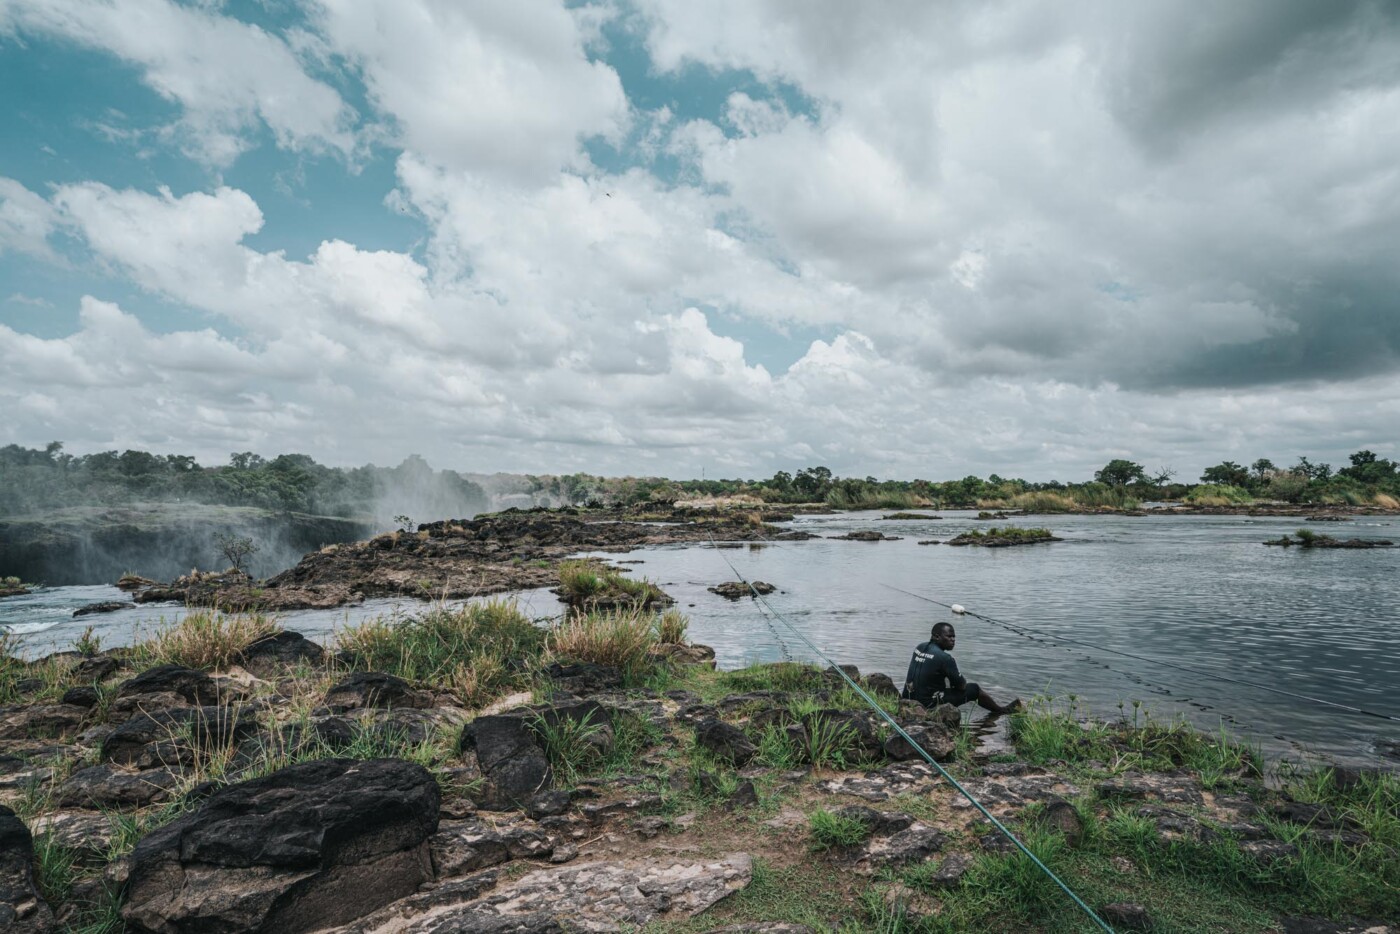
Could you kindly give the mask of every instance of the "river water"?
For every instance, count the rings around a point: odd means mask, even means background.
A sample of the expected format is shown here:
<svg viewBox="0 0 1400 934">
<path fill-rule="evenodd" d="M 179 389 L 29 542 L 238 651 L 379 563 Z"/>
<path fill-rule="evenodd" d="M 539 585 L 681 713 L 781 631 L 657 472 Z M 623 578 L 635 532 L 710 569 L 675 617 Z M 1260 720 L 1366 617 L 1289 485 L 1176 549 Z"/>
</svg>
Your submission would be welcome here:
<svg viewBox="0 0 1400 934">
<path fill-rule="evenodd" d="M 919 546 L 917 542 L 993 525 L 967 512 L 945 511 L 941 520 L 883 521 L 878 512 L 799 517 L 789 525 L 825 536 L 872 528 L 904 539 L 872 543 L 823 539 L 736 549 L 669 545 L 606 558 L 638 561 L 633 572 L 659 582 L 691 617 L 691 639 L 715 646 L 722 668 L 783 659 L 816 660 L 794 635 L 751 600 L 727 601 L 706 589 L 740 574 L 780 588 L 766 602 L 833 659 L 902 679 L 912 645 L 927 639 L 931 623 L 946 619 L 958 627 L 957 657 L 963 672 L 999 697 L 1074 694 L 1083 710 L 1110 718 L 1139 700 L 1159 719 L 1183 716 L 1202 728 L 1227 730 L 1259 745 L 1269 758 L 1321 756 L 1343 763 L 1395 766 L 1400 757 L 1400 723 L 1369 717 L 1223 680 L 1233 678 L 1400 717 L 1400 644 L 1397 640 L 1400 548 L 1349 551 L 1266 548 L 1260 542 L 1305 526 L 1301 520 L 1221 516 L 1045 516 L 1028 523 L 1051 528 L 1064 542 L 1000 549 Z M 71 618 L 76 605 L 125 597 L 110 587 L 66 587 L 0 601 L 0 622 L 22 632 L 29 655 L 64 647 L 90 622 L 109 646 L 131 641 L 136 629 L 178 617 L 178 606 L 146 606 L 106 615 Z M 282 624 L 314 636 L 384 613 L 413 611 L 414 601 L 383 601 L 335 611 L 284 613 Z M 1389 516 L 1307 526 L 1338 537 L 1400 538 L 1400 522 Z M 1031 637 L 923 601 L 890 588 L 915 592 L 1023 628 Z M 546 590 L 520 595 L 525 611 L 539 618 L 557 613 L 560 606 Z M 1105 650 L 1127 652 L 1152 661 L 1119 657 Z"/>
</svg>

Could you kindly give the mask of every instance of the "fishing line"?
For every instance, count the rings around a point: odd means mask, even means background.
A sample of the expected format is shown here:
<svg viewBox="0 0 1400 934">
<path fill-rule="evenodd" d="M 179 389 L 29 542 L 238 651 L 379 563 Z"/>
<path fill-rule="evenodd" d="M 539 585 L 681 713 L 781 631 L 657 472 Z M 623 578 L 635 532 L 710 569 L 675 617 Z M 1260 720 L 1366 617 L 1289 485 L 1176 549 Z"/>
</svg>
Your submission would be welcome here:
<svg viewBox="0 0 1400 934">
<path fill-rule="evenodd" d="M 1104 931 L 1115 934 L 1114 930 L 1104 921 L 1064 882 L 977 800 L 975 796 L 964 787 L 950 774 L 916 741 L 855 681 L 794 625 L 774 609 L 758 591 L 716 547 L 739 581 L 749 588 L 755 601 L 781 622 L 819 658 L 828 664 L 847 684 L 859 696 L 903 739 L 914 749 L 950 784 L 961 794 L 1005 837 L 1052 881 L 1094 922 Z"/>
<path fill-rule="evenodd" d="M 966 609 L 960 605 L 947 603 L 881 582 L 884 587 L 946 608 L 960 615 L 967 615 L 1008 629 L 1023 635 L 1031 632 L 1038 633 L 1045 641 L 1070 643 L 1095 650 L 1169 668 L 1199 676 L 1200 671 L 1160 659 L 1143 656 L 1064 636 L 1051 635 L 1023 624 L 1013 624 Z M 1302 700 L 1394 722 L 1400 722 L 1400 717 L 1351 705 L 1344 704 L 1243 679 L 1231 677 L 1212 669 L 1210 677 L 1226 682 L 1248 686 L 1295 699 Z"/>
<path fill-rule="evenodd" d="M 723 559 L 739 580 L 743 584 L 756 594 L 756 590 L 749 581 L 740 574 L 735 566 L 724 554 L 724 550 L 719 547 L 712 534 L 707 528 L 706 533 L 717 554 Z M 784 661 L 792 662 L 793 658 L 785 641 L 769 619 L 760 613 L 776 642 Z"/>
</svg>

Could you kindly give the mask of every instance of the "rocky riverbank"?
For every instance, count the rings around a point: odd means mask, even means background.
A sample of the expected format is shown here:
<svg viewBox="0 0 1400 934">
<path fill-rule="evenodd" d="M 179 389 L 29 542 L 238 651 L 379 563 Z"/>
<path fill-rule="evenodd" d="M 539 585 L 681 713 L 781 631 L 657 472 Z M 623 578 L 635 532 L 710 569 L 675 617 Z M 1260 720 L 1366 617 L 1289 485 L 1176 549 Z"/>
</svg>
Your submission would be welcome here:
<svg viewBox="0 0 1400 934">
<path fill-rule="evenodd" d="M 718 673 L 706 648 L 683 644 L 684 620 L 674 614 L 582 615 L 543 632 L 502 603 L 366 625 L 323 647 L 258 618 L 203 615 L 130 649 L 0 662 L 0 925 L 15 931 L 393 932 L 1073 930 L 1083 919 L 942 775 L 884 722 L 837 672 L 788 663 Z M 1280 788 L 1266 787 L 1248 750 L 1176 724 L 1090 722 L 1076 709 L 1033 703 L 987 746 L 953 708 L 900 703 L 890 677 L 845 669 L 904 729 L 1116 928 L 1173 931 L 1349 931 L 1399 914 L 1395 816 L 1400 790 L 1393 776 L 1337 771 L 1294 776 Z M 1301 919 L 1325 911 L 1343 926 Z"/>
</svg>

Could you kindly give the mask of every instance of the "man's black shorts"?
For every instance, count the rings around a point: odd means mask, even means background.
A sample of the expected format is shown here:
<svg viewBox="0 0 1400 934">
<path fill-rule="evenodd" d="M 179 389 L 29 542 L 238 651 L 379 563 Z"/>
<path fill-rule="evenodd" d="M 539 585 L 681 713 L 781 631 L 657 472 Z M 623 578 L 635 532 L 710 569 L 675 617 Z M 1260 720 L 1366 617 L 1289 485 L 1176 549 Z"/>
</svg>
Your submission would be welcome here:
<svg viewBox="0 0 1400 934">
<path fill-rule="evenodd" d="M 959 706 L 976 700 L 980 692 L 980 686 L 974 682 L 968 682 L 960 689 L 951 689 L 940 694 L 935 694 L 932 698 L 929 707 L 933 707 L 942 704 L 951 704 L 955 706 Z"/>
</svg>

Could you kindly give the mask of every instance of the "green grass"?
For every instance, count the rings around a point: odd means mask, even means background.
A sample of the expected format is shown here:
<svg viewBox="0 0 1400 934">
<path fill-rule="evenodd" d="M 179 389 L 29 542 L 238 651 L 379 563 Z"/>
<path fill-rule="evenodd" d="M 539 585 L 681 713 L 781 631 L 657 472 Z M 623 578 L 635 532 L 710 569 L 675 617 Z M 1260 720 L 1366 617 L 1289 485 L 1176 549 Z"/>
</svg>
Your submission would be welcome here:
<svg viewBox="0 0 1400 934">
<path fill-rule="evenodd" d="M 212 670 L 224 668 L 238 660 L 242 649 L 258 638 L 280 631 L 281 627 L 272 618 L 255 613 L 225 613 L 217 610 L 204 609 L 192 611 L 175 623 L 159 627 L 153 632 L 138 640 L 131 653 L 130 664 L 140 670 L 165 664 L 176 664 L 191 668 Z"/>
<path fill-rule="evenodd" d="M 856 732 L 849 724 L 819 715 L 808 717 L 805 723 L 806 727 L 804 749 L 807 761 L 815 768 L 827 768 L 843 770 L 857 759 Z"/>
<path fill-rule="evenodd" d="M 994 527 L 984 530 L 970 530 L 959 535 L 951 542 L 979 542 L 992 541 L 1000 539 L 1014 539 L 1034 541 L 1050 540 L 1054 537 L 1051 531 L 1045 528 L 1026 528 L 1009 526 Z"/>
<path fill-rule="evenodd" d="M 688 618 L 677 610 L 669 609 L 658 615 L 656 622 L 658 641 L 667 644 L 685 644 L 688 627 Z"/>
<path fill-rule="evenodd" d="M 814 849 L 825 851 L 856 846 L 864 842 L 870 835 L 870 828 L 863 822 L 856 818 L 822 809 L 818 809 L 809 815 L 809 829 Z"/>
<path fill-rule="evenodd" d="M 413 682 L 449 688 L 459 694 L 467 706 L 480 706 L 510 691 L 528 687 L 530 677 L 520 666 L 507 664 L 523 660 L 527 666 L 542 659 L 546 634 L 510 601 L 494 600 L 455 608 L 437 606 L 417 616 L 402 619 L 380 618 L 339 633 L 339 645 L 355 659 L 354 668 L 387 672 Z"/>
<path fill-rule="evenodd" d="M 28 662 L 21 656 L 22 638 L 6 632 L 0 634 L 0 705 L 24 702 L 53 703 L 74 683 L 67 661 L 59 659 L 51 659 L 35 663 Z M 35 680 L 41 682 L 37 688 L 20 689 L 21 682 Z"/>
<path fill-rule="evenodd" d="M 790 662 L 779 662 L 719 673 L 717 677 L 708 680 L 717 696 L 732 693 L 744 693 L 763 690 L 785 691 L 817 691 L 825 686 L 822 676 L 822 669 L 812 665 Z"/>
<path fill-rule="evenodd" d="M 548 652 L 553 656 L 617 668 L 629 679 L 637 679 L 652 665 L 650 651 L 658 642 L 656 614 L 637 608 L 622 610 L 576 612 L 550 630 L 547 639 Z"/>
<path fill-rule="evenodd" d="M 1205 788 L 1228 787 L 1247 777 L 1259 777 L 1259 752 L 1229 736 L 1223 728 L 1216 734 L 1200 732 L 1182 718 L 1162 723 L 1153 720 L 1138 701 L 1133 703 L 1133 720 L 1111 723 L 1085 718 L 1072 697 L 1058 705 L 1044 697 L 1033 699 L 1010 720 L 1009 734 L 1019 754 L 1028 761 L 1043 765 L 1060 759 L 1073 764 L 1093 761 L 1108 765 L 1115 771 L 1131 768 L 1158 771 L 1184 767 L 1196 773 Z"/>
<path fill-rule="evenodd" d="M 650 607 L 655 604 L 669 602 L 665 594 L 654 584 L 647 580 L 630 578 L 617 569 L 607 567 L 592 558 L 561 562 L 558 570 L 561 594 L 574 608 L 587 609 L 608 606 Z"/>
</svg>

